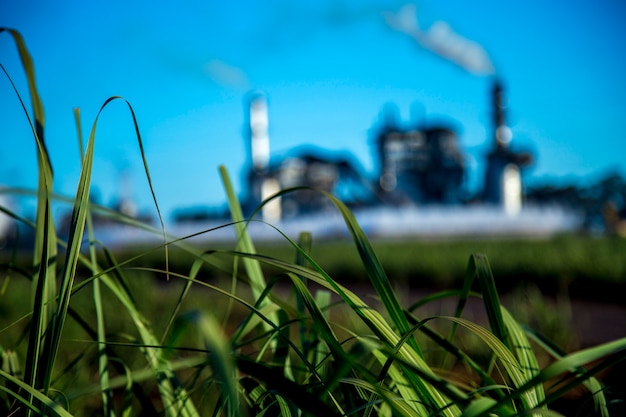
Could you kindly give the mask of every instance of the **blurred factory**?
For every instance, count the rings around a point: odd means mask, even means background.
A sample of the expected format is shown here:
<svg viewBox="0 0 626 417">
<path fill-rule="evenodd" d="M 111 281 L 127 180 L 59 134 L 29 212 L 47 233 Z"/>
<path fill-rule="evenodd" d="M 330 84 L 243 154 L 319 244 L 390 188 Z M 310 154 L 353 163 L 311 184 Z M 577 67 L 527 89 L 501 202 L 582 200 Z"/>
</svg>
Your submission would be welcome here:
<svg viewBox="0 0 626 417">
<path fill-rule="evenodd" d="M 268 100 L 264 92 L 252 92 L 244 98 L 245 121 L 243 137 L 246 142 L 246 160 L 242 174 L 243 190 L 239 198 L 245 217 L 263 220 L 249 224 L 247 229 L 255 239 L 266 240 L 279 239 L 283 236 L 266 223 L 276 226 L 284 233 L 293 236 L 307 230 L 319 238 L 346 237 L 347 229 L 337 209 L 326 194 L 334 195 L 350 208 L 368 237 L 409 237 L 548 236 L 555 233 L 580 229 L 582 222 L 579 214 L 564 211 L 556 205 L 526 204 L 524 170 L 532 164 L 533 155 L 514 146 L 511 128 L 507 125 L 504 87 L 500 80 L 494 78 L 487 95 L 491 105 L 491 121 L 484 158 L 481 186 L 478 191 L 468 192 L 469 165 L 460 145 L 459 128 L 451 121 L 418 120 L 405 123 L 391 107 L 384 107 L 378 122 L 372 127 L 369 139 L 375 161 L 373 172 L 366 172 L 350 150 L 338 152 L 311 145 L 302 145 L 276 155 L 271 153 L 270 126 Z M 234 229 L 220 227 L 230 222 L 230 210 L 225 205 L 206 209 L 181 208 L 173 213 L 174 226 L 167 229 L 176 236 L 193 236 L 197 239 L 230 240 L 235 238 Z M 112 242 L 120 239 L 121 231 L 102 220 L 100 240 Z M 142 240 L 141 234 L 135 231 L 123 230 L 129 241 Z M 198 230 L 212 230 L 205 236 L 196 236 Z M 126 205 L 118 204 L 120 212 Z"/>
<path fill-rule="evenodd" d="M 511 129 L 507 123 L 504 85 L 494 78 L 487 96 L 491 103 L 491 122 L 482 164 L 484 171 L 477 174 L 483 179 L 478 191 L 468 192 L 468 178 L 472 165 L 462 150 L 457 126 L 452 122 L 422 120 L 405 123 L 391 107 L 385 107 L 369 138 L 374 158 L 374 172 L 366 172 L 350 151 L 337 152 L 311 145 L 300 146 L 273 156 L 270 149 L 268 100 L 263 92 L 252 92 L 245 99 L 245 121 L 246 161 L 243 174 L 243 193 L 239 197 L 245 216 L 255 218 L 276 226 L 288 236 L 309 230 L 319 238 L 346 237 L 347 230 L 335 206 L 325 193 L 335 195 L 350 208 L 364 231 L 371 237 L 408 237 L 549 236 L 557 233 L 577 231 L 608 233 L 626 237 L 626 182 L 618 175 L 610 175 L 598 183 L 585 187 L 525 186 L 523 171 L 532 164 L 534 155 L 515 146 Z M 128 172 L 121 172 L 118 199 L 110 212 L 97 212 L 93 218 L 100 240 L 108 245 L 159 240 L 162 236 L 122 224 L 111 212 L 119 213 L 149 224 L 155 219 L 139 214 L 132 200 Z M 218 207 L 177 209 L 172 214 L 174 224 L 167 229 L 174 236 L 194 236 L 196 240 L 210 237 L 198 235 L 198 230 L 211 230 L 210 240 L 235 239 L 234 229 L 220 227 L 230 221 L 229 208 L 223 205 Z M 25 244 L 32 241 L 31 229 L 18 233 L 17 223 L 0 211 L 0 247 L 17 240 Z M 280 239 L 282 235 L 262 222 L 252 222 L 247 229 L 256 239 Z M 60 221 L 61 237 L 68 233 L 71 213 L 67 213 Z M 0 193 L 0 207 L 12 207 L 7 197 Z"/>
<path fill-rule="evenodd" d="M 515 215 L 521 211 L 523 202 L 523 189 L 522 172 L 532 161 L 531 153 L 515 151 L 511 148 L 512 133 L 506 122 L 503 84 L 498 80 L 494 80 L 491 93 L 493 108 L 492 148 L 486 157 L 483 191 L 476 196 L 469 196 L 465 186 L 466 170 L 465 157 L 459 148 L 459 138 L 454 126 L 442 123 L 432 124 L 423 122 L 406 127 L 391 110 L 384 113 L 380 126 L 376 126 L 372 144 L 377 160 L 377 172 L 367 176 L 350 154 L 334 153 L 311 146 L 294 149 L 284 157 L 272 159 L 270 149 L 268 103 L 264 93 L 253 93 L 248 97 L 246 138 L 248 145 L 248 160 L 245 177 L 247 193 L 242 200 L 246 212 L 250 214 L 265 200 L 279 191 L 295 187 L 307 188 L 282 194 L 264 206 L 261 213 L 264 220 L 274 222 L 334 209 L 331 202 L 322 194 L 313 190 L 322 190 L 338 196 L 353 209 L 377 207 L 437 207 L 474 205 L 481 203 L 500 210 L 508 215 Z"/>
</svg>

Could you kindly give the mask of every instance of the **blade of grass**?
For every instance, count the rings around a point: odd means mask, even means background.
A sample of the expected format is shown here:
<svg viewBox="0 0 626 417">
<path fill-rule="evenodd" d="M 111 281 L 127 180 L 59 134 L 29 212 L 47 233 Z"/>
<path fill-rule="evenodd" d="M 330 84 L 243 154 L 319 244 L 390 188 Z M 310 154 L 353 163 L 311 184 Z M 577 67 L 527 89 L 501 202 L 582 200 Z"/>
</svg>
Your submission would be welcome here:
<svg viewBox="0 0 626 417">
<path fill-rule="evenodd" d="M 106 106 L 114 100 L 121 99 L 127 104 L 130 110 L 143 157 L 143 150 L 135 116 L 130 103 L 120 97 L 114 96 L 104 102 L 93 124 L 86 150 L 74 206 L 69 234 L 67 254 L 63 272 L 58 308 L 50 332 L 49 346 L 46 373 L 46 390 L 49 385 L 50 378 L 69 304 L 78 261 L 80 257 L 80 251 L 87 213 L 89 209 L 89 193 L 94 151 L 96 128 L 99 117 Z M 183 389 L 173 388 L 172 383 L 175 379 L 173 373 L 168 370 L 167 363 L 162 360 L 156 352 L 146 351 L 149 363 L 156 372 L 166 374 L 167 378 L 159 378 L 159 384 L 167 413 L 181 413 L 186 416 L 194 416 L 198 414 Z M 123 292 L 118 290 L 111 280 L 105 280 L 106 275 L 101 275 L 100 279 L 104 280 L 110 288 L 117 290 L 116 295 L 126 306 L 143 339 L 147 344 L 156 345 L 156 341 L 146 327 L 145 322 L 138 313 L 134 304 L 129 301 Z M 149 174 L 146 167 L 146 173 L 150 182 Z M 164 239 L 165 230 L 163 226 Z"/>
<path fill-rule="evenodd" d="M 225 189 L 232 219 L 235 224 L 235 228 L 237 232 L 238 243 L 238 247 L 242 252 L 251 253 L 256 253 L 255 247 L 247 231 L 247 225 L 240 205 L 231 182 L 228 172 L 224 166 L 220 166 L 219 169 L 223 185 Z M 260 296 L 266 286 L 266 282 L 262 270 L 257 260 L 245 257 L 242 261 L 247 272 L 251 283 L 251 288 L 256 300 Z"/>
<path fill-rule="evenodd" d="M 98 363 L 101 388 L 101 396 L 103 404 L 103 415 L 111 417 L 115 416 L 113 405 L 113 393 L 110 385 L 109 360 L 106 347 L 106 332 L 100 287 L 100 281 L 96 279 L 93 283 L 93 293 L 94 305 L 96 316 L 96 322 L 98 349 Z M 97 258 L 92 215 L 90 202 L 89 201 L 86 216 L 86 225 L 88 233 L 89 247 L 89 254 L 91 262 L 91 269 L 94 276 L 100 272 Z M 81 162 L 85 159 L 85 154 L 83 148 L 83 143 L 80 113 L 79 109 L 75 107 L 74 112 Z"/>
<path fill-rule="evenodd" d="M 525 381 L 529 381 L 540 373 L 537 359 L 523 329 L 505 308 L 501 306 L 501 313 L 512 345 L 522 373 Z M 529 395 L 523 398 L 531 401 L 525 405 L 528 409 L 537 407 L 545 398 L 545 393 L 542 385 L 537 384 L 533 390 L 529 391 Z"/>
<path fill-rule="evenodd" d="M 557 376 L 562 373 L 569 371 L 571 372 L 589 363 L 611 355 L 616 355 L 622 359 L 626 359 L 626 337 L 613 341 L 579 351 L 568 355 L 560 359 L 556 362 L 543 369 L 540 374 L 546 381 Z"/>
<path fill-rule="evenodd" d="M 463 287 L 459 296 L 456 309 L 454 316 L 460 318 L 465 307 L 468 299 L 471 294 L 471 289 L 475 281 L 478 281 L 481 292 L 483 296 L 483 301 L 491 328 L 495 335 L 511 350 L 510 342 L 507 337 L 507 333 L 500 310 L 500 301 L 495 286 L 493 275 L 486 256 L 482 254 L 472 254 L 469 259 L 464 278 Z M 449 342 L 453 340 L 458 324 L 453 321 L 448 338 Z M 446 366 L 447 362 L 448 356 L 443 356 L 441 366 Z"/>
<path fill-rule="evenodd" d="M 320 338 L 316 329 L 307 327 L 305 320 L 301 320 L 298 327 L 300 340 L 300 344 L 302 347 L 305 355 L 313 364 L 321 364 L 323 359 L 329 352 L 323 345 L 317 342 Z M 298 238 L 298 247 L 301 249 L 296 251 L 295 260 L 295 264 L 306 268 L 307 263 L 306 258 L 301 254 L 304 253 L 310 256 L 312 245 L 312 237 L 310 232 L 301 232 Z M 318 291 L 314 301 L 321 311 L 326 307 L 330 305 L 330 293 L 326 291 Z M 294 287 L 296 302 L 296 308 L 299 316 L 304 317 L 306 306 L 301 293 Z M 318 371 L 325 376 L 325 364 Z M 299 276 L 305 286 L 307 285 L 305 277 Z M 328 320 L 327 314 L 323 319 Z"/>
<path fill-rule="evenodd" d="M 538 375 L 510 394 L 510 398 L 518 398 L 528 391 L 533 389 L 536 385 L 546 383 L 560 376 L 567 375 L 558 382 L 563 384 L 557 391 L 549 394 L 540 405 L 548 404 L 561 397 L 570 390 L 579 386 L 584 381 L 591 380 L 593 376 L 608 368 L 626 360 L 626 337 L 568 355 L 561 358 L 540 371 Z M 598 411 L 603 416 L 608 416 L 607 404 L 601 390 L 591 390 Z M 595 364 L 589 371 L 583 368 L 590 363 Z M 568 378 L 569 373 L 574 375 L 573 379 Z"/>
<path fill-rule="evenodd" d="M 471 321 L 455 317 L 447 317 L 443 316 L 442 319 L 449 320 L 455 322 L 471 331 L 486 343 L 495 356 L 499 359 L 506 376 L 511 380 L 515 388 L 521 389 L 529 380 L 525 373 L 529 370 L 524 370 L 516 357 L 508 347 L 494 334 L 483 327 Z M 534 409 L 537 405 L 537 393 L 533 390 L 537 387 L 532 387 L 532 390 L 526 389 L 522 389 L 520 396 L 524 400 L 525 409 Z"/>
<path fill-rule="evenodd" d="M 33 257 L 35 268 L 38 272 L 33 278 L 32 308 L 34 313 L 31 333 L 26 361 L 25 374 L 25 382 L 34 387 L 42 387 L 40 379 L 47 377 L 41 373 L 41 368 L 45 366 L 41 358 L 46 355 L 42 350 L 45 344 L 44 335 L 47 331 L 55 310 L 57 245 L 56 234 L 50 207 L 51 203 L 53 176 L 51 163 L 44 139 L 44 129 L 45 119 L 43 107 L 36 85 L 34 65 L 29 52 L 21 35 L 14 29 L 0 28 L 0 33 L 6 31 L 12 36 L 18 51 L 27 80 L 34 116 L 34 125 L 31 120 L 25 105 L 15 85 L 2 65 L 3 70 L 10 82 L 22 107 L 31 127 L 36 144 L 38 167 L 38 178 L 36 224 Z M 32 399 L 32 394 L 29 390 L 28 397 Z"/>
<path fill-rule="evenodd" d="M 471 257 L 476 277 L 479 283 L 484 302 L 485 307 L 492 332 L 496 335 L 501 342 L 511 350 L 512 349 L 511 342 L 509 341 L 507 328 L 504 323 L 501 310 L 501 305 L 498 293 L 496 289 L 495 282 L 487 257 L 483 254 L 473 254 Z"/>
<path fill-rule="evenodd" d="M 316 343 L 320 339 L 317 328 L 315 326 L 307 346 L 315 346 L 310 355 L 312 363 L 316 364 L 320 375 L 327 376 L 329 371 L 327 366 L 327 362 L 323 359 L 331 352 L 325 344 Z M 325 320 L 329 321 L 329 308 L 331 304 L 331 292 L 324 290 L 318 290 L 315 295 L 314 300 L 319 309 L 322 313 Z"/>
<path fill-rule="evenodd" d="M 72 288 L 76 273 L 76 268 L 80 254 L 87 213 L 89 209 L 89 197 L 93 160 L 96 126 L 98 118 L 96 116 L 83 161 L 70 224 L 66 256 L 64 262 L 57 309 L 50 327 L 48 337 L 44 387 L 44 393 L 48 392 L 52 373 L 57 353 L 61 340 L 61 334 L 63 329 L 72 292 Z M 100 109 L 99 115 L 104 108 L 112 99 L 108 99 Z"/>
<path fill-rule="evenodd" d="M 41 252 L 46 251 L 48 260 L 53 263 L 52 267 L 47 269 L 43 287 L 45 295 L 44 300 L 48 303 L 44 315 L 44 321 L 48 321 L 55 310 L 53 301 L 56 296 L 56 269 L 54 265 L 57 253 L 56 234 L 52 217 L 49 207 L 53 188 L 53 173 L 48 151 L 44 139 L 45 116 L 42 102 L 40 98 L 36 84 L 33 60 L 20 33 L 13 29 L 0 27 L 0 33 L 6 31 L 12 36 L 18 51 L 26 77 L 33 110 L 34 124 L 29 116 L 24 103 L 15 85 L 3 66 L 2 67 L 14 90 L 28 120 L 36 142 L 38 169 L 37 204 L 35 238 L 33 257 L 36 268 L 42 257 Z M 44 229 L 43 223 L 49 224 L 46 230 L 47 235 L 47 247 L 42 246 Z M 37 285 L 36 280 L 40 278 L 36 276 L 33 282 L 33 293 Z"/>
<path fill-rule="evenodd" d="M 238 240 L 238 246 L 243 252 L 250 253 L 256 253 L 254 245 L 247 231 L 247 222 L 244 221 L 243 213 L 239 202 L 237 198 L 228 173 L 225 166 L 220 166 L 219 169 L 223 185 L 225 189 L 232 219 L 235 224 Z M 242 260 L 250 281 L 250 284 L 254 298 L 259 299 L 267 284 L 260 266 L 257 260 L 247 257 L 243 257 Z M 270 317 L 274 323 L 278 323 L 278 318 L 276 314 L 271 314 Z M 271 329 L 264 323 L 265 330 L 270 331 Z"/>
<path fill-rule="evenodd" d="M 366 270 L 368 277 L 391 319 L 401 335 L 404 335 L 409 332 L 410 327 L 385 271 L 377 257 L 369 241 L 352 213 L 345 204 L 335 197 L 327 193 L 323 194 L 330 199 L 340 212 L 349 230 L 362 262 Z M 407 343 L 420 355 L 422 355 L 421 350 L 414 339 L 409 339 Z"/>
<path fill-rule="evenodd" d="M 34 293 L 33 311 L 30 323 L 30 330 L 25 365 L 24 379 L 25 383 L 34 388 L 41 387 L 40 380 L 41 368 L 44 363 L 41 358 L 44 353 L 45 336 L 44 336 L 49 324 L 45 314 L 46 304 L 44 287 L 46 280 L 48 260 L 47 258 L 48 252 L 44 250 L 41 254 L 39 273 Z M 42 245 L 47 246 L 48 233 L 44 229 Z M 43 227 L 47 228 L 48 223 L 44 223 Z M 29 392 L 28 396 L 32 401 L 32 396 Z"/>
<path fill-rule="evenodd" d="M 32 105 L 36 122 L 39 125 L 43 128 L 45 121 L 45 116 L 42 102 L 39 95 L 36 85 L 34 64 L 32 58 L 20 33 L 14 29 L 4 27 L 0 27 L 0 33 L 6 31 L 12 36 L 16 45 L 26 77 Z"/>
<path fill-rule="evenodd" d="M 434 319 L 439 317 L 428 318 L 421 321 L 411 315 L 407 315 L 410 321 L 423 333 L 440 348 L 453 355 L 477 374 L 480 378 L 483 384 L 492 386 L 496 386 L 496 381 L 482 369 L 482 367 L 467 354 L 457 346 L 442 336 L 426 325 L 426 321 Z M 502 398 L 504 395 L 498 389 L 494 393 Z M 456 401 L 460 404 L 464 404 L 460 397 L 456 397 Z"/>
</svg>

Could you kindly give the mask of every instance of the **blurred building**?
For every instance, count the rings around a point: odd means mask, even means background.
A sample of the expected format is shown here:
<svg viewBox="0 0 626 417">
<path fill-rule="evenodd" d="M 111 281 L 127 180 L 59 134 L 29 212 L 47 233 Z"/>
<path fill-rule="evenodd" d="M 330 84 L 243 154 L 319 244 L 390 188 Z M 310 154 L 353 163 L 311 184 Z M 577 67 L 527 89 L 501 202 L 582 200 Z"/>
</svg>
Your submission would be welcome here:
<svg viewBox="0 0 626 417">
<path fill-rule="evenodd" d="M 406 125 L 399 121 L 396 112 L 388 108 L 385 112 L 380 126 L 376 128 L 373 143 L 379 171 L 370 176 L 364 175 L 348 152 L 340 154 L 309 146 L 295 149 L 280 158 L 271 158 L 270 148 L 268 105 L 265 94 L 255 92 L 248 96 L 246 104 L 247 114 L 246 139 L 248 143 L 248 159 L 246 177 L 248 195 L 243 201 L 249 215 L 264 201 L 275 195 L 271 201 L 266 202 L 260 210 L 263 218 L 270 222 L 333 209 L 329 200 L 319 190 L 336 195 L 349 205 L 356 206 L 391 205 L 397 207 L 431 205 L 460 205 L 470 201 L 465 185 L 466 169 L 456 128 L 450 123 L 415 123 Z M 493 118 L 493 147 L 487 156 L 483 190 L 476 200 L 501 207 L 506 213 L 514 215 L 521 210 L 523 195 L 522 171 L 532 160 L 531 154 L 512 150 L 509 145 L 512 138 L 511 130 L 506 123 L 502 83 L 495 79 L 492 90 Z M 304 187 L 296 191 L 282 193 L 278 192 L 295 187 Z"/>
<path fill-rule="evenodd" d="M 245 211 L 250 215 L 263 202 L 273 196 L 271 200 L 267 201 L 260 210 L 263 219 L 270 222 L 330 210 L 334 206 L 323 193 L 339 194 L 338 189 L 345 190 L 343 197 L 351 205 L 372 203 L 360 201 L 358 195 L 369 195 L 366 182 L 349 154 L 343 153 L 334 153 L 312 146 L 305 146 L 293 149 L 281 158 L 270 158 L 268 127 L 269 123 L 267 100 L 264 94 L 256 92 L 248 96 L 246 137 L 248 144 L 248 161 L 246 178 L 248 194 L 243 203 Z M 281 191 L 297 187 L 300 188 L 274 196 Z"/>
<path fill-rule="evenodd" d="M 395 117 L 387 115 L 375 140 L 376 152 L 380 169 L 377 184 L 378 193 L 383 201 L 396 205 L 445 204 L 456 204 L 461 202 L 463 196 L 462 189 L 464 174 L 464 166 L 463 157 L 458 147 L 458 137 L 454 129 L 448 126 L 440 125 L 416 127 L 405 129 L 400 127 Z"/>
</svg>

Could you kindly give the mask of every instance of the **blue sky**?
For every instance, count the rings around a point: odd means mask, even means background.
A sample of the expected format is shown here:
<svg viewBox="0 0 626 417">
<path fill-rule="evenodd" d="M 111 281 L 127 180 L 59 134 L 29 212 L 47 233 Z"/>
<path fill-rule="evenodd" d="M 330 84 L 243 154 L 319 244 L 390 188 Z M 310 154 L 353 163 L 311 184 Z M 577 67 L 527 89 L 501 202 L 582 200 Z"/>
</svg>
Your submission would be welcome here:
<svg viewBox="0 0 626 417">
<path fill-rule="evenodd" d="M 81 108 L 84 135 L 88 134 L 101 104 L 110 96 L 121 95 L 131 103 L 137 115 L 158 200 L 166 214 L 179 207 L 221 204 L 225 199 L 216 168 L 226 165 L 241 191 L 240 179 L 245 162 L 244 123 L 244 96 L 250 89 L 260 89 L 268 94 L 271 150 L 274 155 L 302 144 L 313 144 L 330 150 L 351 150 L 367 173 L 375 172 L 371 143 L 371 132 L 385 103 L 395 103 L 407 124 L 413 115 L 427 121 L 447 117 L 460 127 L 460 144 L 468 158 L 470 187 L 478 186 L 482 178 L 482 158 L 491 144 L 490 74 L 465 70 L 437 44 L 429 43 L 436 30 L 443 30 L 466 49 L 483 52 L 506 87 L 509 123 L 513 131 L 513 144 L 536 151 L 536 161 L 527 174 L 528 182 L 582 178 L 593 179 L 613 168 L 626 174 L 626 24 L 626 3 L 618 0 L 505 2 L 492 0 L 464 1 L 322 1 L 148 2 L 109 1 L 105 2 L 25 0 L 19 3 L 0 1 L 0 25 L 21 31 L 35 61 L 38 87 L 46 110 L 46 137 L 55 169 L 55 186 L 58 192 L 73 195 L 79 176 L 79 156 L 72 108 Z M 98 121 L 94 183 L 103 204 L 110 204 L 119 192 L 130 194 L 145 210 L 151 210 L 150 197 L 128 109 L 121 101 L 107 107 Z M 0 80 L 0 184 L 34 188 L 37 183 L 34 144 L 27 122 L 7 79 Z M 27 98 L 26 85 L 12 40 L 5 32 L 0 37 L 0 59 L 22 93 Z M 421 40 L 391 26 L 394 17 L 405 16 L 414 15 Z"/>
</svg>

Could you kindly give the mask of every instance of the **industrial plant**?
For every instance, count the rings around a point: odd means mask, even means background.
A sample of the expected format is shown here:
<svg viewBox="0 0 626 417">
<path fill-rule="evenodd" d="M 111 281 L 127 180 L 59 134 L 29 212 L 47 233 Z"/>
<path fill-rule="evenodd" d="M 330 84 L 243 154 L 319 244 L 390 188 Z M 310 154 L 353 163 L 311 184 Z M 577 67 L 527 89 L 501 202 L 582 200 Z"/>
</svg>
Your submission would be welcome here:
<svg viewBox="0 0 626 417">
<path fill-rule="evenodd" d="M 295 149 L 285 157 L 277 159 L 271 158 L 267 101 L 263 93 L 254 93 L 249 96 L 247 120 L 248 161 L 246 178 L 248 193 L 242 198 L 247 212 L 251 213 L 265 200 L 279 191 L 295 187 L 307 188 L 283 194 L 266 205 L 261 212 L 266 221 L 279 221 L 333 209 L 332 204 L 319 190 L 338 195 L 353 209 L 380 207 L 406 208 L 410 207 L 449 206 L 484 204 L 513 216 L 521 212 L 523 201 L 522 170 L 532 162 L 532 154 L 513 151 L 510 146 L 512 134 L 506 123 L 503 84 L 497 80 L 492 85 L 493 117 L 492 149 L 487 157 L 483 191 L 477 196 L 469 196 L 463 185 L 466 174 L 465 157 L 460 148 L 458 135 L 454 128 L 442 123 L 434 124 L 422 123 L 407 127 L 392 114 L 383 115 L 381 126 L 377 126 L 373 144 L 377 158 L 377 172 L 365 174 L 354 163 L 350 154 L 337 154 L 311 146 Z"/>
<path fill-rule="evenodd" d="M 337 209 L 327 194 L 336 196 L 351 209 L 364 231 L 371 237 L 412 237 L 547 236 L 558 232 L 578 230 L 584 225 L 580 213 L 565 210 L 557 204 L 526 204 L 523 172 L 533 161 L 532 153 L 515 150 L 512 132 L 506 121 L 504 90 L 502 82 L 495 78 L 487 95 L 492 104 L 492 124 L 487 142 L 489 150 L 485 156 L 482 188 L 477 192 L 469 193 L 466 186 L 469 167 L 459 142 L 458 129 L 451 123 L 423 121 L 404 124 L 394 112 L 384 110 L 380 121 L 371 131 L 370 142 L 375 159 L 374 172 L 365 172 L 352 153 L 331 151 L 312 145 L 303 145 L 282 153 L 280 157 L 271 155 L 267 95 L 262 92 L 253 92 L 245 97 L 245 121 L 244 136 L 247 152 L 243 176 L 243 191 L 239 198 L 245 216 L 261 221 L 251 223 L 247 229 L 257 239 L 280 239 L 282 235 L 267 224 L 274 225 L 289 236 L 310 230 L 318 239 L 347 236 L 347 229 Z M 233 229 L 220 227 L 230 222 L 230 212 L 226 206 L 202 209 L 181 207 L 173 213 L 174 223 L 167 230 L 174 236 L 196 236 L 199 230 L 212 230 L 194 239 L 230 240 L 235 237 Z M 126 242 L 159 239 L 160 237 L 119 223 L 106 216 L 94 218 L 100 240 L 110 245 Z M 121 195 L 116 210 L 133 218 L 133 213 L 126 210 L 128 199 Z M 60 223 L 62 232 L 68 227 L 67 218 Z"/>
</svg>

